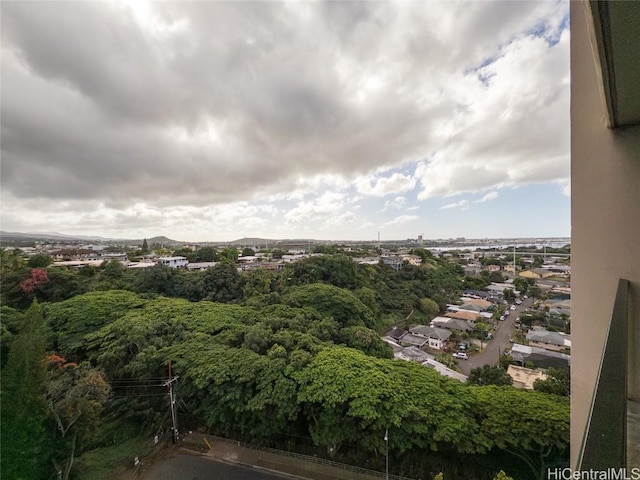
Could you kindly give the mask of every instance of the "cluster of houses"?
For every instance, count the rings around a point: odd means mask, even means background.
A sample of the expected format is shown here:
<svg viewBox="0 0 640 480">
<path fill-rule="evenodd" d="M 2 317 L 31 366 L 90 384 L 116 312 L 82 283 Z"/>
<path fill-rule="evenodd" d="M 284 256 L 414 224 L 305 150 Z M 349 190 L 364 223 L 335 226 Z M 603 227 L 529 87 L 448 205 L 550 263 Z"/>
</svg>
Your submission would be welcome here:
<svg viewBox="0 0 640 480">
<path fill-rule="evenodd" d="M 382 337 L 393 349 L 395 358 L 419 363 L 430 368 L 434 368 L 442 374 L 464 382 L 467 377 L 436 361 L 433 353 L 457 348 L 457 345 L 451 346 L 451 337 L 455 334 L 469 333 L 475 329 L 477 322 L 493 323 L 496 309 L 505 304 L 502 295 L 504 288 L 514 288 L 512 284 L 496 284 L 484 291 L 467 290 L 460 300 L 460 305 L 448 305 L 445 315 L 434 317 L 428 325 L 414 325 L 405 330 L 395 326 Z M 548 330 L 541 327 L 533 327 L 526 334 L 527 345 L 515 343 L 511 346 L 510 356 L 520 365 L 510 365 L 507 372 L 512 378 L 515 388 L 533 389 L 534 382 L 539 379 L 546 379 L 547 375 L 540 369 L 557 368 L 569 368 L 570 361 L 571 338 L 569 334 Z M 550 306 L 570 316 L 570 288 L 554 287 L 551 291 L 550 299 L 541 306 L 551 312 Z M 487 339 L 493 338 L 489 333 Z M 532 365 L 535 369 L 527 368 Z"/>
<path fill-rule="evenodd" d="M 153 253 L 143 256 L 139 262 L 130 262 L 125 252 L 106 252 L 104 245 L 84 245 L 74 248 L 66 246 L 62 248 L 50 248 L 44 251 L 31 248 L 24 248 L 26 254 L 45 253 L 53 258 L 55 266 L 64 266 L 72 268 L 80 268 L 87 265 L 92 266 L 100 266 L 104 261 L 117 260 L 127 267 L 135 269 L 152 267 L 157 264 L 165 265 L 171 268 L 184 268 L 188 270 L 205 270 L 215 265 L 217 262 L 189 262 L 185 256 L 158 256 Z M 270 254 L 260 253 L 250 256 L 240 256 L 237 261 L 238 271 L 250 271 L 256 269 L 262 269 L 278 271 L 284 269 L 286 264 L 300 261 L 304 259 L 322 254 L 307 253 L 303 250 L 291 250 L 277 259 L 272 258 Z M 360 264 L 380 264 L 397 269 L 401 268 L 403 264 L 420 265 L 422 261 L 421 257 L 404 253 L 392 253 L 369 257 L 354 258 L 354 261 Z"/>
</svg>

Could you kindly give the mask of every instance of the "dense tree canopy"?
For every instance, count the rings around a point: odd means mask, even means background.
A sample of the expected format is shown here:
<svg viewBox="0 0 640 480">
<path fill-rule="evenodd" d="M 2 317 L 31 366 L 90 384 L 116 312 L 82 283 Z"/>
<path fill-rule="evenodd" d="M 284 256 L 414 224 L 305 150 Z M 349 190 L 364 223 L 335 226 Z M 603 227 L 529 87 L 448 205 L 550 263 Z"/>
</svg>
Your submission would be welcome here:
<svg viewBox="0 0 640 480">
<path fill-rule="evenodd" d="M 239 272 L 232 260 L 235 249 L 230 248 L 220 254 L 225 259 L 206 271 L 191 272 L 162 266 L 131 270 L 111 261 L 94 270 L 74 271 L 49 266 L 46 279 L 33 277 L 32 269 L 24 263 L 9 271 L 2 285 L 3 396 L 21 389 L 30 413 L 17 407 L 10 413 L 24 422 L 31 438 L 58 425 L 65 433 L 55 450 L 17 435 L 16 448 L 34 457 L 34 477 L 47 477 L 45 463 L 55 460 L 63 470 L 71 470 L 70 452 L 82 453 L 90 443 L 88 432 L 100 430 L 100 419 L 106 415 L 145 428 L 166 422 L 166 392 L 156 380 L 167 377 L 169 366 L 180 379 L 177 385 L 182 411 L 196 425 L 215 433 L 272 445 L 290 445 L 291 439 L 306 439 L 330 456 L 354 454 L 375 459 L 385 450 L 384 433 L 388 428 L 390 452 L 419 464 L 425 453 L 444 456 L 452 462 L 470 455 L 517 459 L 536 471 L 566 454 L 568 442 L 568 404 L 564 397 L 492 386 L 503 381 L 504 371 L 498 375 L 492 366 L 472 372 L 468 386 L 418 364 L 392 359 L 392 349 L 380 339 L 390 319 L 403 319 L 412 311 L 419 318 L 432 316 L 458 297 L 466 283 L 460 267 L 422 251 L 425 266 L 404 265 L 398 271 L 380 266 L 362 266 L 343 255 L 316 256 L 288 266 L 282 271 Z M 63 359 L 44 370 L 42 360 L 47 352 Z M 3 436 L 14 428 L 3 402 Z M 24 317 L 23 312 L 34 299 L 47 302 L 42 308 L 35 303 Z M 28 345 L 24 332 L 38 333 Z M 91 444 L 100 444 L 100 434 L 91 435 Z M 2 258 L 8 266 L 9 253 Z M 86 398 L 78 392 L 92 392 Z"/>
</svg>

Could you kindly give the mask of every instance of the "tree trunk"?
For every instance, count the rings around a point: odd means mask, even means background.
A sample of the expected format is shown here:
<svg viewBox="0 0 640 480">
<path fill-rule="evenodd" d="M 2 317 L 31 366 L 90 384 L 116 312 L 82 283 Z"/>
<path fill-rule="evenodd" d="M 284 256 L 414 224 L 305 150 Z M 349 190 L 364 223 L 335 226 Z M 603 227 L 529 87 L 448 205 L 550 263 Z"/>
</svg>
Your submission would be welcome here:
<svg viewBox="0 0 640 480">
<path fill-rule="evenodd" d="M 74 457 L 76 445 L 77 434 L 74 434 L 72 441 L 71 450 L 70 455 L 66 463 L 66 467 L 64 473 L 63 479 L 61 480 L 69 480 L 69 478 L 72 466 L 74 461 Z"/>
</svg>

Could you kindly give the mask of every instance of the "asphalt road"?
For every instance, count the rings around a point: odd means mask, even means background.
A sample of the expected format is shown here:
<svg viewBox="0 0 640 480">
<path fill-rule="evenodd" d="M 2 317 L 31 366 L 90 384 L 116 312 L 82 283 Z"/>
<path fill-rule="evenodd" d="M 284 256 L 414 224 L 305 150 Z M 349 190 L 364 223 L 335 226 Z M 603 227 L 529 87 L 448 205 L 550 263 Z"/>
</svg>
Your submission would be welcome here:
<svg viewBox="0 0 640 480">
<path fill-rule="evenodd" d="M 464 375 L 469 375 L 471 369 L 485 365 L 496 365 L 500 356 L 505 351 L 510 349 L 511 345 L 509 339 L 514 330 L 515 319 L 525 310 L 531 306 L 533 300 L 529 298 L 523 300 L 522 305 L 516 305 L 516 310 L 510 311 L 510 315 L 503 321 L 498 321 L 498 325 L 492 340 L 485 344 L 485 348 L 482 352 L 471 355 L 468 360 L 456 360 L 459 366 L 461 371 Z"/>
<path fill-rule="evenodd" d="M 144 480 L 218 480 L 222 479 L 227 480 L 279 480 L 292 477 L 285 477 L 274 474 L 264 472 L 258 469 L 219 462 L 203 456 L 184 454 L 178 454 L 178 455 L 156 463 L 141 477 Z"/>
</svg>

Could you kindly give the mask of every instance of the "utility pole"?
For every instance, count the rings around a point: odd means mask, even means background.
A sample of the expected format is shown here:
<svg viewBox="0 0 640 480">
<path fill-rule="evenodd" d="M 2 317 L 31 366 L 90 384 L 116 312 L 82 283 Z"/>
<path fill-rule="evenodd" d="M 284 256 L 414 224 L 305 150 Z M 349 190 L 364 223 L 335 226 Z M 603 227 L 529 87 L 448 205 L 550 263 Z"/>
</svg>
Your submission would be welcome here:
<svg viewBox="0 0 640 480">
<path fill-rule="evenodd" d="M 177 381 L 179 377 L 172 377 L 171 368 L 171 362 L 169 362 L 169 380 L 162 385 L 168 387 L 169 398 L 169 402 L 170 410 L 172 421 L 172 443 L 177 443 L 179 439 L 178 432 L 177 418 L 176 411 L 176 401 L 173 386 Z"/>
</svg>

